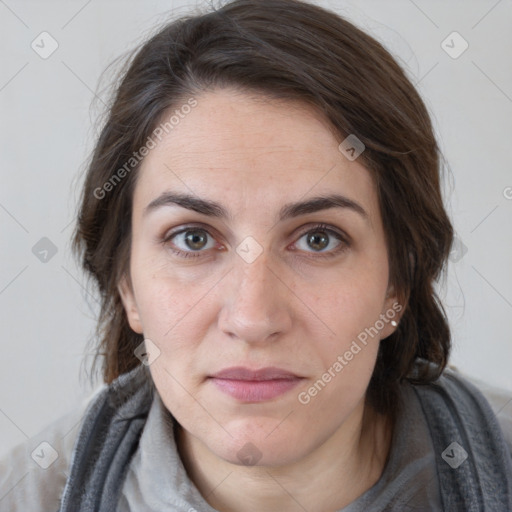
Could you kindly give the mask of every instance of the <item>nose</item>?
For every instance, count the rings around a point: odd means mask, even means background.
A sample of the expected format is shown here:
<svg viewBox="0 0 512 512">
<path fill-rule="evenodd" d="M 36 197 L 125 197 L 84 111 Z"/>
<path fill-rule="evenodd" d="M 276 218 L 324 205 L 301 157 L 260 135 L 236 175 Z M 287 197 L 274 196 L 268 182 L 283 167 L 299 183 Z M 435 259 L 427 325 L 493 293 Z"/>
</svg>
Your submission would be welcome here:
<svg viewBox="0 0 512 512">
<path fill-rule="evenodd" d="M 293 295 L 285 280 L 271 267 L 264 252 L 255 261 L 248 263 L 236 255 L 234 267 L 227 277 L 227 281 L 222 290 L 222 307 L 219 317 L 219 329 L 229 336 L 251 344 L 263 344 L 273 340 L 291 328 L 291 309 L 293 305 Z"/>
</svg>

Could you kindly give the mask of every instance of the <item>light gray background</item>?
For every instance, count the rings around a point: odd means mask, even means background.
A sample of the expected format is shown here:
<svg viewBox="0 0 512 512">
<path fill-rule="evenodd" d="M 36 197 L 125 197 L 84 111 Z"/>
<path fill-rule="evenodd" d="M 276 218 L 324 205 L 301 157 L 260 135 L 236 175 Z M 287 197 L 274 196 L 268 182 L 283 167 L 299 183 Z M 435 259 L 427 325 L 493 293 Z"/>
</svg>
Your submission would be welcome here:
<svg viewBox="0 0 512 512">
<path fill-rule="evenodd" d="M 47 424 L 66 413 L 92 392 L 85 370 L 91 363 L 89 340 L 93 333 L 97 304 L 84 289 L 84 279 L 70 256 L 69 243 L 84 163 L 96 135 L 95 120 L 100 109 L 89 110 L 96 92 L 100 108 L 107 97 L 104 89 L 98 89 L 99 75 L 115 58 L 138 43 L 170 13 L 183 14 L 197 3 L 189 1 L 46 1 L 0 0 L 0 38 L 2 57 L 0 69 L 1 141 L 0 238 L 1 247 L 0 298 L 3 356 L 0 360 L 0 452 L 38 433 Z M 491 384 L 512 390 L 512 174 L 511 170 L 512 100 L 512 2 L 508 0 L 451 1 L 391 0 L 337 1 L 316 2 L 335 10 L 379 38 L 403 64 L 422 95 L 432 115 L 442 149 L 451 169 L 444 189 L 447 208 L 466 253 L 453 254 L 447 281 L 438 287 L 449 315 L 455 344 L 452 361 L 460 369 Z M 467 50 L 455 60 L 446 53 L 440 44 L 455 30 L 470 44 Z M 42 31 L 48 31 L 60 46 L 45 60 L 30 47 Z M 31 250 L 42 237 L 48 237 L 59 251 L 44 264 Z M 451 38 L 446 43 L 459 50 L 461 41 Z"/>
</svg>

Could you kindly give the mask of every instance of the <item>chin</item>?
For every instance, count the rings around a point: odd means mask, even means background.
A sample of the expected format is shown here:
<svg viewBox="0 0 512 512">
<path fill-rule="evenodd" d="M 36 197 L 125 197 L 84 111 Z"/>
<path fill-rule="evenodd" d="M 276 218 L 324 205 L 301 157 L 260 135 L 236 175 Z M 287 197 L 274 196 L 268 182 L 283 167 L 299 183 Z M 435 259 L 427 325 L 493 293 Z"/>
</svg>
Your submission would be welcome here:
<svg viewBox="0 0 512 512">
<path fill-rule="evenodd" d="M 232 464 L 243 466 L 267 466 L 271 467 L 292 464 L 304 455 L 296 449 L 299 446 L 303 447 L 298 439 L 284 431 L 279 433 L 275 430 L 269 437 L 269 433 L 275 428 L 275 423 L 272 428 L 254 432 L 250 435 L 239 433 L 239 436 L 231 430 L 229 430 L 233 437 L 226 443 L 226 437 L 213 440 L 209 439 L 207 443 L 209 449 L 219 457 Z"/>
</svg>

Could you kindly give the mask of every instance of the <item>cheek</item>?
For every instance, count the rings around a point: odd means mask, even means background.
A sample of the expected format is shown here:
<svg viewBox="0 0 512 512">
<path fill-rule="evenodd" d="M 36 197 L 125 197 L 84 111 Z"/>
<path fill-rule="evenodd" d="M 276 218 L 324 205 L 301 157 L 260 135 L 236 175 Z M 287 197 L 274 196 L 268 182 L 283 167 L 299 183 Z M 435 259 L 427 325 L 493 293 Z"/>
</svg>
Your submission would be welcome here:
<svg viewBox="0 0 512 512">
<path fill-rule="evenodd" d="M 140 260 L 140 263 L 132 271 L 135 295 L 137 300 L 137 305 L 146 336 L 160 338 L 168 336 L 180 327 L 182 319 L 187 318 L 194 309 L 201 306 L 201 301 L 208 290 L 208 282 L 203 279 L 187 274 L 186 278 L 177 274 L 175 269 L 166 261 L 162 262 L 156 259 Z"/>
<path fill-rule="evenodd" d="M 138 286 L 135 290 L 138 308 L 144 328 L 144 336 L 149 337 L 162 338 L 179 321 L 181 310 L 184 305 L 183 297 L 178 294 L 176 289 L 168 283 L 159 279 L 148 276 L 146 278 L 139 281 Z"/>
<path fill-rule="evenodd" d="M 148 270 L 144 273 L 140 273 L 138 280 L 134 285 L 137 298 L 137 304 L 143 328 L 144 337 L 149 339 L 160 349 L 160 357 L 150 366 L 155 372 L 155 379 L 174 389 L 171 374 L 180 382 L 190 384 L 192 375 L 194 375 L 202 340 L 207 337 L 209 327 L 214 321 L 215 313 L 208 294 L 208 283 L 196 284 L 184 283 L 173 276 L 165 276 L 162 271 L 155 273 Z M 173 390 L 171 394 L 179 393 L 179 389 Z"/>
<path fill-rule="evenodd" d="M 362 332 L 374 325 L 382 312 L 386 288 L 385 277 L 368 273 L 353 273 L 333 280 L 321 295 L 317 295 L 314 300 L 312 309 L 316 311 L 325 318 L 325 323 L 329 326 L 333 339 L 349 341 L 355 338 Z"/>
<path fill-rule="evenodd" d="M 339 419 L 345 412 L 351 410 L 364 394 L 373 373 L 380 343 L 380 331 L 374 328 L 380 316 L 382 303 L 375 299 L 371 292 L 361 293 L 351 289 L 342 288 L 332 295 L 333 299 L 324 301 L 323 313 L 330 330 L 329 335 L 320 337 L 315 344 L 312 360 L 319 360 L 321 367 L 305 391 L 304 400 L 314 400 L 316 408 L 331 407 L 334 402 L 338 405 Z"/>
<path fill-rule="evenodd" d="M 325 383 L 327 393 L 323 391 L 319 403 L 338 399 L 349 404 L 360 397 L 366 388 L 373 372 L 380 342 L 380 330 L 382 326 L 379 321 L 382 309 L 385 290 L 384 283 L 380 283 L 375 276 L 369 274 L 357 276 L 353 274 L 331 284 L 327 293 L 316 299 L 316 309 L 329 327 L 329 335 L 319 339 L 315 354 L 321 361 L 323 373 L 317 376 L 317 389 L 322 389 Z M 311 393 L 315 394 L 315 389 L 311 389 Z"/>
<path fill-rule="evenodd" d="M 180 417 L 184 414 L 190 414 L 185 410 L 193 404 L 189 394 L 195 395 L 198 382 L 194 377 L 197 358 L 201 340 L 206 333 L 197 318 L 198 298 L 193 294 L 176 285 L 170 280 L 149 277 L 140 296 L 140 302 L 139 306 L 143 323 L 145 337 L 153 341 L 160 351 L 160 354 L 149 367 L 155 385 L 159 392 L 161 397 L 165 397 L 165 403 L 175 416 Z M 184 412 L 179 411 L 184 407 Z"/>
</svg>

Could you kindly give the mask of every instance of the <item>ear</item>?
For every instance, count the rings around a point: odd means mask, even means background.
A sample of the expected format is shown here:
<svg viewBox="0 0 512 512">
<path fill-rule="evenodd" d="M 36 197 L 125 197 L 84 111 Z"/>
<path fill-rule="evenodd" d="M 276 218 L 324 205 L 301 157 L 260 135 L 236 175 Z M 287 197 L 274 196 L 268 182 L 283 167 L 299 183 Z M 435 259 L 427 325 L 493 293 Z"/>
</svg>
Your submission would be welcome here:
<svg viewBox="0 0 512 512">
<path fill-rule="evenodd" d="M 394 325 L 390 322 L 395 322 L 399 324 L 402 313 L 404 309 L 404 305 L 399 302 L 398 297 L 392 284 L 388 288 L 381 317 L 385 325 L 381 332 L 381 340 L 383 340 L 392 334 L 398 327 L 398 325 Z"/>
<path fill-rule="evenodd" d="M 124 274 L 118 285 L 118 290 L 126 313 L 129 324 L 132 330 L 139 334 L 143 333 L 142 326 L 132 286 L 128 277 Z"/>
</svg>

